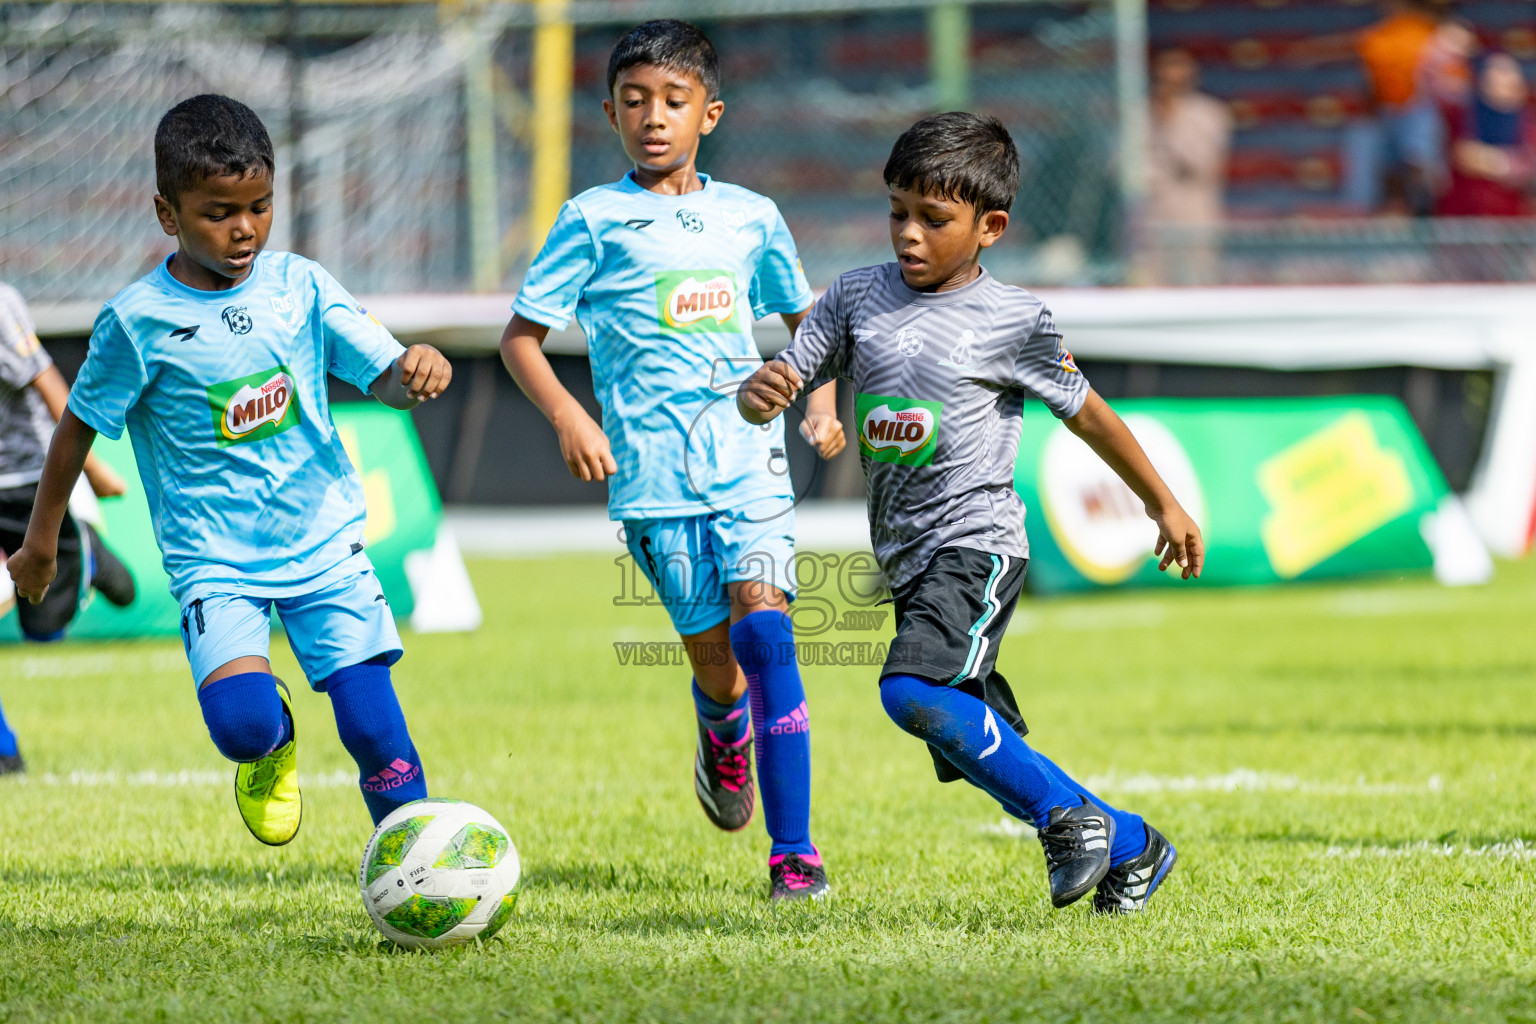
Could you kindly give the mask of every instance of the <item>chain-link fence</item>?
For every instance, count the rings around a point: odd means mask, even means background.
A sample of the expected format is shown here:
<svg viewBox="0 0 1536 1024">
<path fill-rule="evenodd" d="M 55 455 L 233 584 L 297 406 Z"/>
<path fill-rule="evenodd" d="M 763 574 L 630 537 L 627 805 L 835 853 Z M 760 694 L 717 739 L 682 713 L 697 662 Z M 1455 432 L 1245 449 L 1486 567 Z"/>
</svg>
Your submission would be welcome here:
<svg viewBox="0 0 1536 1024">
<path fill-rule="evenodd" d="M 61 5 L 27 8 L 8 4 L 4 15 L 0 101 L 0 273 L 34 299 L 106 298 L 170 250 L 152 215 L 154 130 L 159 117 L 177 101 L 200 92 L 226 92 L 250 104 L 264 119 L 278 151 L 280 201 L 274 206 L 273 247 L 296 245 L 371 290 L 442 290 L 462 287 L 460 62 L 450 37 L 432 27 L 394 26 L 327 53 L 324 39 L 281 39 L 246 17 L 209 7 L 120 8 Z"/>
<path fill-rule="evenodd" d="M 178 100 L 205 90 L 230 93 L 263 116 L 278 150 L 279 178 L 273 246 L 313 255 L 358 293 L 514 288 L 540 232 L 529 196 L 540 130 L 533 37 L 546 6 L 515 4 L 452 8 L 429 4 L 337 5 L 304 4 L 4 4 L 0 22 L 0 273 L 36 301 L 103 300 L 171 250 L 151 215 L 153 130 L 159 116 Z M 1011 231 L 988 260 L 1007 279 L 1086 283 L 1116 281 L 1123 275 L 1114 17 L 1110 2 L 949 4 L 964 16 L 959 83 L 935 78 L 932 3 L 876 4 L 867 0 L 745 0 L 739 3 L 572 0 L 560 13 L 575 25 L 569 193 L 618 178 L 628 167 L 601 110 L 607 53 L 626 26 L 657 14 L 693 17 L 712 35 L 722 55 L 727 115 L 700 155 L 702 169 L 775 198 L 796 234 L 812 282 L 823 285 L 844 268 L 890 259 L 880 170 L 897 133 L 923 114 L 957 104 L 999 115 L 1015 133 L 1026 169 Z M 493 275 L 476 275 L 488 249 Z M 476 86 L 484 121 L 475 122 Z"/>
<path fill-rule="evenodd" d="M 699 164 L 714 175 L 774 197 L 797 239 L 808 275 L 821 284 L 847 268 L 892 259 L 882 169 L 897 136 L 915 120 L 944 106 L 928 70 L 925 11 L 910 10 L 829 18 L 767 19 L 705 24 L 722 54 L 726 113 L 717 132 L 704 140 Z M 973 55 L 968 108 L 996 115 L 1009 125 L 1020 147 L 1024 181 L 1005 240 L 989 256 L 989 265 L 1010 279 L 1113 280 L 1120 276 L 1120 209 L 1115 162 L 1117 136 L 1113 14 L 1104 5 L 1019 5 L 976 9 L 972 15 Z M 607 56 L 621 26 L 594 26 L 579 32 L 573 191 L 615 178 L 628 168 L 601 111 Z"/>
</svg>

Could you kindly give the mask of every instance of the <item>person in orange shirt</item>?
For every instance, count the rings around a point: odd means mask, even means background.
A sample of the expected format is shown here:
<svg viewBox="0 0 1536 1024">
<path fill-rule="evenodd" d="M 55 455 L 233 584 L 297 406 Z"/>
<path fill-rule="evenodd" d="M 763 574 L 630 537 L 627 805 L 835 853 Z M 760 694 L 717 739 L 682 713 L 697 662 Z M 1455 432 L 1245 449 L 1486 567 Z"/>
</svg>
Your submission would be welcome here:
<svg viewBox="0 0 1536 1024">
<path fill-rule="evenodd" d="M 1432 212 L 1438 184 L 1443 176 L 1443 130 L 1434 101 L 1419 88 L 1421 62 L 1441 22 L 1441 6 L 1430 0 L 1384 0 L 1383 19 L 1360 33 L 1354 46 L 1367 78 L 1374 118 L 1353 125 L 1344 140 L 1346 174 L 1344 198 L 1368 213 L 1394 207 L 1420 216 Z"/>
</svg>

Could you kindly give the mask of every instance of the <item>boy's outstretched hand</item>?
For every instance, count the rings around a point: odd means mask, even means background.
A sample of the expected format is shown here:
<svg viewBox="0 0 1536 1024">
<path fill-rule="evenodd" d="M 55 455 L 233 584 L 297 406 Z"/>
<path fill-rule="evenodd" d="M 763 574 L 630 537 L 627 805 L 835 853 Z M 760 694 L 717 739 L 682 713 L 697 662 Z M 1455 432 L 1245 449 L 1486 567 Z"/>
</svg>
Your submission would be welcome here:
<svg viewBox="0 0 1536 1024">
<path fill-rule="evenodd" d="M 567 408 L 550 418 L 556 431 L 563 458 L 573 476 L 587 482 L 599 482 L 617 474 L 617 467 L 609 440 L 599 424 L 573 399 Z"/>
<path fill-rule="evenodd" d="M 1199 578 L 1203 569 L 1204 553 L 1203 537 L 1197 524 L 1180 506 L 1174 505 L 1171 510 L 1155 514 L 1149 510 L 1148 514 L 1158 526 L 1159 532 L 1154 553 L 1160 556 L 1159 571 L 1165 571 L 1176 562 L 1180 568 L 1182 579 Z"/>
<path fill-rule="evenodd" d="M 800 427 L 801 436 L 813 446 L 822 459 L 832 459 L 846 447 L 846 434 L 842 424 L 835 414 L 812 412 L 807 414 Z"/>
<path fill-rule="evenodd" d="M 792 366 L 780 360 L 773 360 L 766 363 L 752 374 L 739 388 L 737 397 L 738 407 L 744 418 L 753 423 L 760 424 L 769 422 L 789 406 L 801 389 L 803 382 Z"/>
<path fill-rule="evenodd" d="M 418 344 L 408 348 L 398 362 L 401 382 L 412 400 L 435 399 L 444 391 L 452 379 L 452 368 L 447 358 L 430 345 Z"/>
<path fill-rule="evenodd" d="M 40 602 L 57 574 L 57 556 L 56 551 L 52 556 L 34 551 L 24 543 L 21 549 L 0 564 L 0 571 L 9 571 L 17 596 L 35 605 Z"/>
</svg>

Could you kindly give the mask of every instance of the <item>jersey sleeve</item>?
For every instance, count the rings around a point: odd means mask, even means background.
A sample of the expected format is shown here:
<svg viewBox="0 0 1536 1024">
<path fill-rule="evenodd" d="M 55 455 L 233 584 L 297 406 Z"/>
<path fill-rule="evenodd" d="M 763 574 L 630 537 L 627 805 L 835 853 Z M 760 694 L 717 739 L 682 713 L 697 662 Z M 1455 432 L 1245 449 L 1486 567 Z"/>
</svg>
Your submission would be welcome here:
<svg viewBox="0 0 1536 1024">
<path fill-rule="evenodd" d="M 800 324 L 790 344 L 777 358 L 793 367 L 805 383 L 804 391 L 808 393 L 830 381 L 849 374 L 849 336 L 843 282 L 839 277 L 813 305 L 809 314 Z"/>
<path fill-rule="evenodd" d="M 0 285 L 0 382 L 15 390 L 20 390 L 28 386 L 53 363 L 40 344 L 29 312 L 19 293 L 11 287 Z"/>
<path fill-rule="evenodd" d="M 405 351 L 403 347 L 378 320 L 366 311 L 327 271 L 317 265 L 314 269 L 317 292 L 316 312 L 321 328 L 329 373 L 367 393 L 373 382 Z"/>
<path fill-rule="evenodd" d="M 90 340 L 87 357 L 71 389 L 68 401 L 68 409 L 89 427 L 113 440 L 120 438 L 126 424 L 126 414 L 138 401 L 148 381 L 148 375 L 140 352 L 110 304 L 97 317 Z"/>
<path fill-rule="evenodd" d="M 526 272 L 512 307 L 514 314 L 555 329 L 564 328 L 574 315 L 582 293 L 596 272 L 598 264 L 598 248 L 583 214 L 575 201 L 567 201 L 562 207 L 541 249 Z"/>
<path fill-rule="evenodd" d="M 1024 388 L 1037 395 L 1059 419 L 1076 415 L 1088 396 L 1089 384 L 1079 370 L 1066 346 L 1049 310 L 1042 306 L 1027 336 L 1019 347 L 1014 359 L 1011 386 Z"/>
<path fill-rule="evenodd" d="M 759 319 L 773 313 L 798 313 L 812 304 L 814 297 L 804 273 L 794 240 L 780 212 L 772 206 L 773 214 L 767 238 L 750 286 L 749 297 L 755 318 Z"/>
</svg>

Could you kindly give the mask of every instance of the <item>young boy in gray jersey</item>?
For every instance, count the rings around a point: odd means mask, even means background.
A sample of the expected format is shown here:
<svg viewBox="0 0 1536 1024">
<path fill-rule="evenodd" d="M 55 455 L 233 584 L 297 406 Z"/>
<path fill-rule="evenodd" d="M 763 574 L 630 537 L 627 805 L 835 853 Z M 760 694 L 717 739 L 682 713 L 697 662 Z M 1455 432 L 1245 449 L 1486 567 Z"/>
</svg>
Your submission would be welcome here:
<svg viewBox="0 0 1536 1024">
<path fill-rule="evenodd" d="M 38 340 L 31 315 L 19 291 L 0 282 L 0 562 L 21 548 L 53 428 L 65 408 L 69 387 Z M 133 601 L 136 587 L 128 570 L 101 541 L 94 529 L 67 516 L 60 530 L 58 585 L 36 606 L 24 601 L 15 603 L 19 627 L 25 639 L 44 642 L 60 639 L 81 605 L 82 583 L 87 583 L 119 607 Z M 87 460 L 84 472 L 97 497 L 122 495 L 127 485 L 110 467 L 92 457 Z M 0 712 L 0 774 L 22 771 L 25 767 L 14 736 Z"/>
<path fill-rule="evenodd" d="M 893 590 L 898 630 L 880 679 L 883 705 L 896 724 L 929 744 L 941 782 L 964 778 L 995 797 L 1008 812 L 1036 826 L 1046 857 L 1054 906 L 1066 906 L 1096 887 L 1095 908 L 1106 913 L 1140 911 L 1175 862 L 1174 847 L 1139 816 L 1112 808 L 1023 741 L 1026 728 L 1007 683 L 993 666 L 1021 587 L 1028 554 L 1022 503 L 1012 485 L 1025 394 L 1034 393 L 1105 461 L 1140 498 L 1159 531 L 1160 570 L 1177 562 L 1184 579 L 1200 576 L 1204 554 L 1200 531 L 1163 482 L 1130 432 L 1080 374 L 1042 302 L 1027 291 L 1000 284 L 978 265 L 979 253 L 1002 237 L 1019 181 L 1018 150 L 996 118 L 950 112 L 923 119 L 899 137 L 885 168 L 897 262 L 843 273 L 819 300 L 781 357 L 761 367 L 738 391 L 738 407 L 748 422 L 765 423 L 781 413 L 801 390 L 843 376 L 853 381 L 874 551 Z"/>
</svg>

